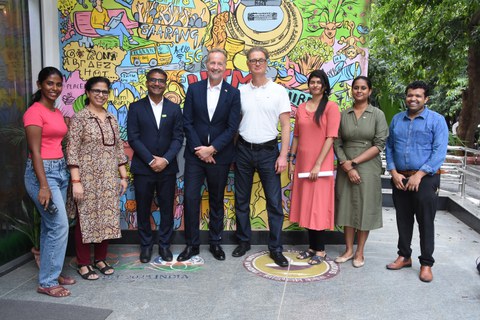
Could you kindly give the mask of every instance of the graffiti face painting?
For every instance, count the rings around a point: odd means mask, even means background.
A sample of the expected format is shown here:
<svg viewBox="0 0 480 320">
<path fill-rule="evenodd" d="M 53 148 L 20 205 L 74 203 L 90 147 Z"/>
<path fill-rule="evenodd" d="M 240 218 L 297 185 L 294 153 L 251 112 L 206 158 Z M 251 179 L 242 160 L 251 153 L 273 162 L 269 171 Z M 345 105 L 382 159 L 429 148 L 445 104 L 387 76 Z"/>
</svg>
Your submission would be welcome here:
<svg viewBox="0 0 480 320">
<path fill-rule="evenodd" d="M 253 73 L 263 73 L 288 90 L 292 108 L 292 125 L 297 106 L 309 98 L 308 76 L 314 69 L 322 69 L 327 73 L 332 91 L 330 99 L 336 101 L 342 109 L 352 106 L 351 82 L 357 76 L 367 74 L 368 50 L 365 45 L 369 30 L 367 19 L 370 1 L 364 0 L 288 0 L 89 0 L 58 0 L 60 54 L 64 79 L 60 108 L 66 117 L 84 108 L 84 84 L 91 76 L 104 76 L 113 83 L 105 107 L 117 117 L 126 152 L 131 156 L 126 134 L 126 117 L 129 105 L 145 96 L 149 91 L 182 105 L 189 85 L 204 78 L 223 79 L 235 87 L 239 87 L 249 82 Z M 252 200 L 252 225 L 259 230 L 267 228 L 265 201 L 258 175 L 253 180 Z M 136 229 L 136 222 L 133 185 L 121 200 L 122 229 Z M 233 197 L 233 172 L 225 191 L 225 230 L 235 229 Z M 182 228 L 183 184 L 183 164 L 180 163 L 175 204 L 175 228 Z M 290 185 L 289 176 L 285 173 L 281 176 L 285 219 L 284 228 L 295 229 L 288 220 Z M 201 229 L 208 227 L 208 201 L 201 201 Z M 146 78 L 147 71 L 157 67 L 163 69 L 169 75 L 164 83 L 162 75 L 154 74 L 155 81 Z M 255 46 L 262 46 L 269 51 L 268 60 L 262 52 L 255 51 L 247 60 L 246 51 Z M 213 53 L 207 61 L 208 52 L 214 48 L 223 49 L 227 55 Z M 208 197 L 208 190 L 203 188 L 202 199 Z M 158 220 L 152 219 L 152 225 L 158 225 Z M 154 205 L 151 212 L 159 212 Z"/>
</svg>

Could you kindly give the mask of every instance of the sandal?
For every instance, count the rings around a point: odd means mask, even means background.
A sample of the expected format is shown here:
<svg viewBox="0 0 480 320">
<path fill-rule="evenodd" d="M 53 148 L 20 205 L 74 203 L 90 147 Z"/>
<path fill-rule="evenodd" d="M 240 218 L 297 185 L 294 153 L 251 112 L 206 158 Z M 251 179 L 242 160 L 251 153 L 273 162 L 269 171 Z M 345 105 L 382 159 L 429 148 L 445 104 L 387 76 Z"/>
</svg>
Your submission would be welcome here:
<svg viewBox="0 0 480 320">
<path fill-rule="evenodd" d="M 58 278 L 58 283 L 63 286 L 64 285 L 72 285 L 76 283 L 76 280 L 70 277 L 62 275 L 61 274 Z"/>
<path fill-rule="evenodd" d="M 313 265 L 318 265 L 325 261 L 327 256 L 328 255 L 322 256 L 314 254 L 308 262 L 308 264 Z"/>
<path fill-rule="evenodd" d="M 99 270 L 102 274 L 107 275 L 111 275 L 115 272 L 114 268 L 109 265 L 105 260 L 96 260 L 94 263 L 94 267 Z M 104 265 L 104 267 L 99 267 L 98 265 L 99 263 L 103 263 Z"/>
<path fill-rule="evenodd" d="M 48 295 L 54 297 L 58 297 L 58 298 L 62 297 L 66 297 L 70 295 L 71 293 L 69 290 L 60 285 L 56 285 L 58 286 L 48 287 L 38 287 L 36 292 Z"/>
<path fill-rule="evenodd" d="M 77 271 L 80 276 L 84 279 L 87 280 L 95 280 L 99 279 L 98 275 L 97 274 L 93 269 L 91 265 L 79 265 Z M 89 272 L 83 273 L 81 271 L 82 267 L 86 267 L 88 271 Z"/>
<path fill-rule="evenodd" d="M 315 255 L 315 252 L 309 249 L 308 250 L 302 251 L 295 257 L 298 259 L 299 259 L 303 260 L 311 257 Z"/>
</svg>

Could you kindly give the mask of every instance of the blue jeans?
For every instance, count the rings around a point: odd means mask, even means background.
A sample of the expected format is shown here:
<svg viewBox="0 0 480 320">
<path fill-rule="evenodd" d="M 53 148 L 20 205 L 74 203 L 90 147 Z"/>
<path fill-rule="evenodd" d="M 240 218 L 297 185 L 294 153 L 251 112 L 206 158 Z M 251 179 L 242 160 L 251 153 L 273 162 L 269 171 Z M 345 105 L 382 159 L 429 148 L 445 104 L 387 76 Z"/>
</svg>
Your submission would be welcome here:
<svg viewBox="0 0 480 320">
<path fill-rule="evenodd" d="M 127 39 L 131 40 L 132 36 L 128 31 L 124 25 L 123 23 L 119 23 L 116 28 L 110 28 L 109 30 L 99 29 L 95 29 L 95 30 L 99 35 L 104 36 L 108 36 L 112 35 L 113 36 L 117 36 L 119 40 L 119 47 L 122 48 L 123 46 L 123 36 L 127 37 Z"/>
<path fill-rule="evenodd" d="M 33 167 L 32 161 L 29 158 L 27 161 L 24 180 L 26 189 L 41 215 L 40 246 L 40 259 L 39 282 L 40 287 L 50 287 L 58 285 L 58 278 L 63 267 L 68 238 L 69 224 L 65 206 L 69 176 L 67 169 L 66 163 L 64 159 L 52 160 L 43 160 L 43 164 L 48 184 L 52 194 L 52 200 L 58 209 L 57 214 L 52 214 L 45 210 L 38 200 L 40 186 Z"/>
<path fill-rule="evenodd" d="M 266 207 L 268 216 L 269 234 L 268 248 L 271 251 L 281 252 L 283 250 L 281 236 L 284 217 L 282 205 L 280 175 L 275 172 L 275 163 L 279 155 L 278 147 L 276 147 L 253 150 L 244 145 L 239 143 L 237 147 L 235 174 L 235 200 L 236 222 L 236 236 L 240 242 L 250 242 L 251 236 L 250 209 L 250 203 L 254 172 L 258 171 L 266 199 Z"/>
</svg>

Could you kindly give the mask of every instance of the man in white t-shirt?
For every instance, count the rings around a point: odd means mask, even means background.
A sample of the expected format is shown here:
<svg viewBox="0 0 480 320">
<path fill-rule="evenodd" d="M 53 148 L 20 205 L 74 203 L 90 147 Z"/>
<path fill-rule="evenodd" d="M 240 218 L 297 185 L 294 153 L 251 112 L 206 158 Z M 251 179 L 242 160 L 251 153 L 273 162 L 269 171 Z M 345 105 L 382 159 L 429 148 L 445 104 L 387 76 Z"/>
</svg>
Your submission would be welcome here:
<svg viewBox="0 0 480 320">
<path fill-rule="evenodd" d="M 290 113 L 291 109 L 289 97 L 285 88 L 273 82 L 266 77 L 267 63 L 269 55 L 267 50 L 261 47 L 253 47 L 247 53 L 247 63 L 252 77 L 252 81 L 240 88 L 242 119 L 240 123 L 235 174 L 235 204 L 237 228 L 236 235 L 239 241 L 238 247 L 232 252 L 232 256 L 237 257 L 243 256 L 250 248 L 251 231 L 250 216 L 250 202 L 253 179 L 255 169 L 259 174 L 265 194 L 269 228 L 270 232 L 268 244 L 270 256 L 276 264 L 282 267 L 288 267 L 288 262 L 282 253 L 282 246 L 281 235 L 284 217 L 282 205 L 280 175 L 287 167 L 287 157 L 290 135 Z M 279 152 L 277 138 L 279 121 L 281 125 L 281 148 Z"/>
</svg>

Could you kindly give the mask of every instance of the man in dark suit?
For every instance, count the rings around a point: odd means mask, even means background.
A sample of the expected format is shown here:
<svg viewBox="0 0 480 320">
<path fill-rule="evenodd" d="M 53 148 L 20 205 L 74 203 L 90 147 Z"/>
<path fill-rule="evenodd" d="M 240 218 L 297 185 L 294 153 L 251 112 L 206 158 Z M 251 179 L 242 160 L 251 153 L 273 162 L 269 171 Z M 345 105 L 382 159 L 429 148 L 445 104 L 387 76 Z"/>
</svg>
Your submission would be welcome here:
<svg viewBox="0 0 480 320">
<path fill-rule="evenodd" d="M 239 90 L 222 80 L 226 67 L 226 52 L 220 49 L 213 49 L 208 53 L 206 66 L 208 75 L 208 79 L 190 85 L 187 92 L 183 112 L 184 130 L 187 142 L 185 151 L 184 194 L 184 210 L 186 247 L 177 258 L 178 261 L 184 261 L 199 253 L 200 238 L 199 233 L 199 221 L 201 194 L 201 188 L 206 177 L 209 197 L 209 235 L 210 251 L 216 260 L 225 260 L 225 254 L 220 245 L 224 226 L 224 191 L 227 181 L 230 164 L 234 159 L 234 151 L 233 138 L 237 131 L 240 119 L 240 95 Z"/>
<path fill-rule="evenodd" d="M 153 235 L 150 222 L 152 200 L 155 190 L 160 208 L 160 224 L 158 232 L 159 248 L 159 254 L 164 261 L 171 261 L 173 257 L 169 248 L 171 236 L 173 231 L 173 211 L 176 176 L 178 169 L 176 157 L 183 143 L 182 117 L 180 106 L 163 97 L 166 88 L 167 74 L 161 69 L 151 69 L 147 74 L 146 85 L 148 89 L 148 96 L 130 105 L 128 113 L 127 124 L 128 141 L 134 152 L 130 170 L 134 175 L 135 196 L 137 204 L 137 221 L 141 247 L 140 259 L 141 263 L 148 263 L 151 258 L 153 243 Z"/>
</svg>

